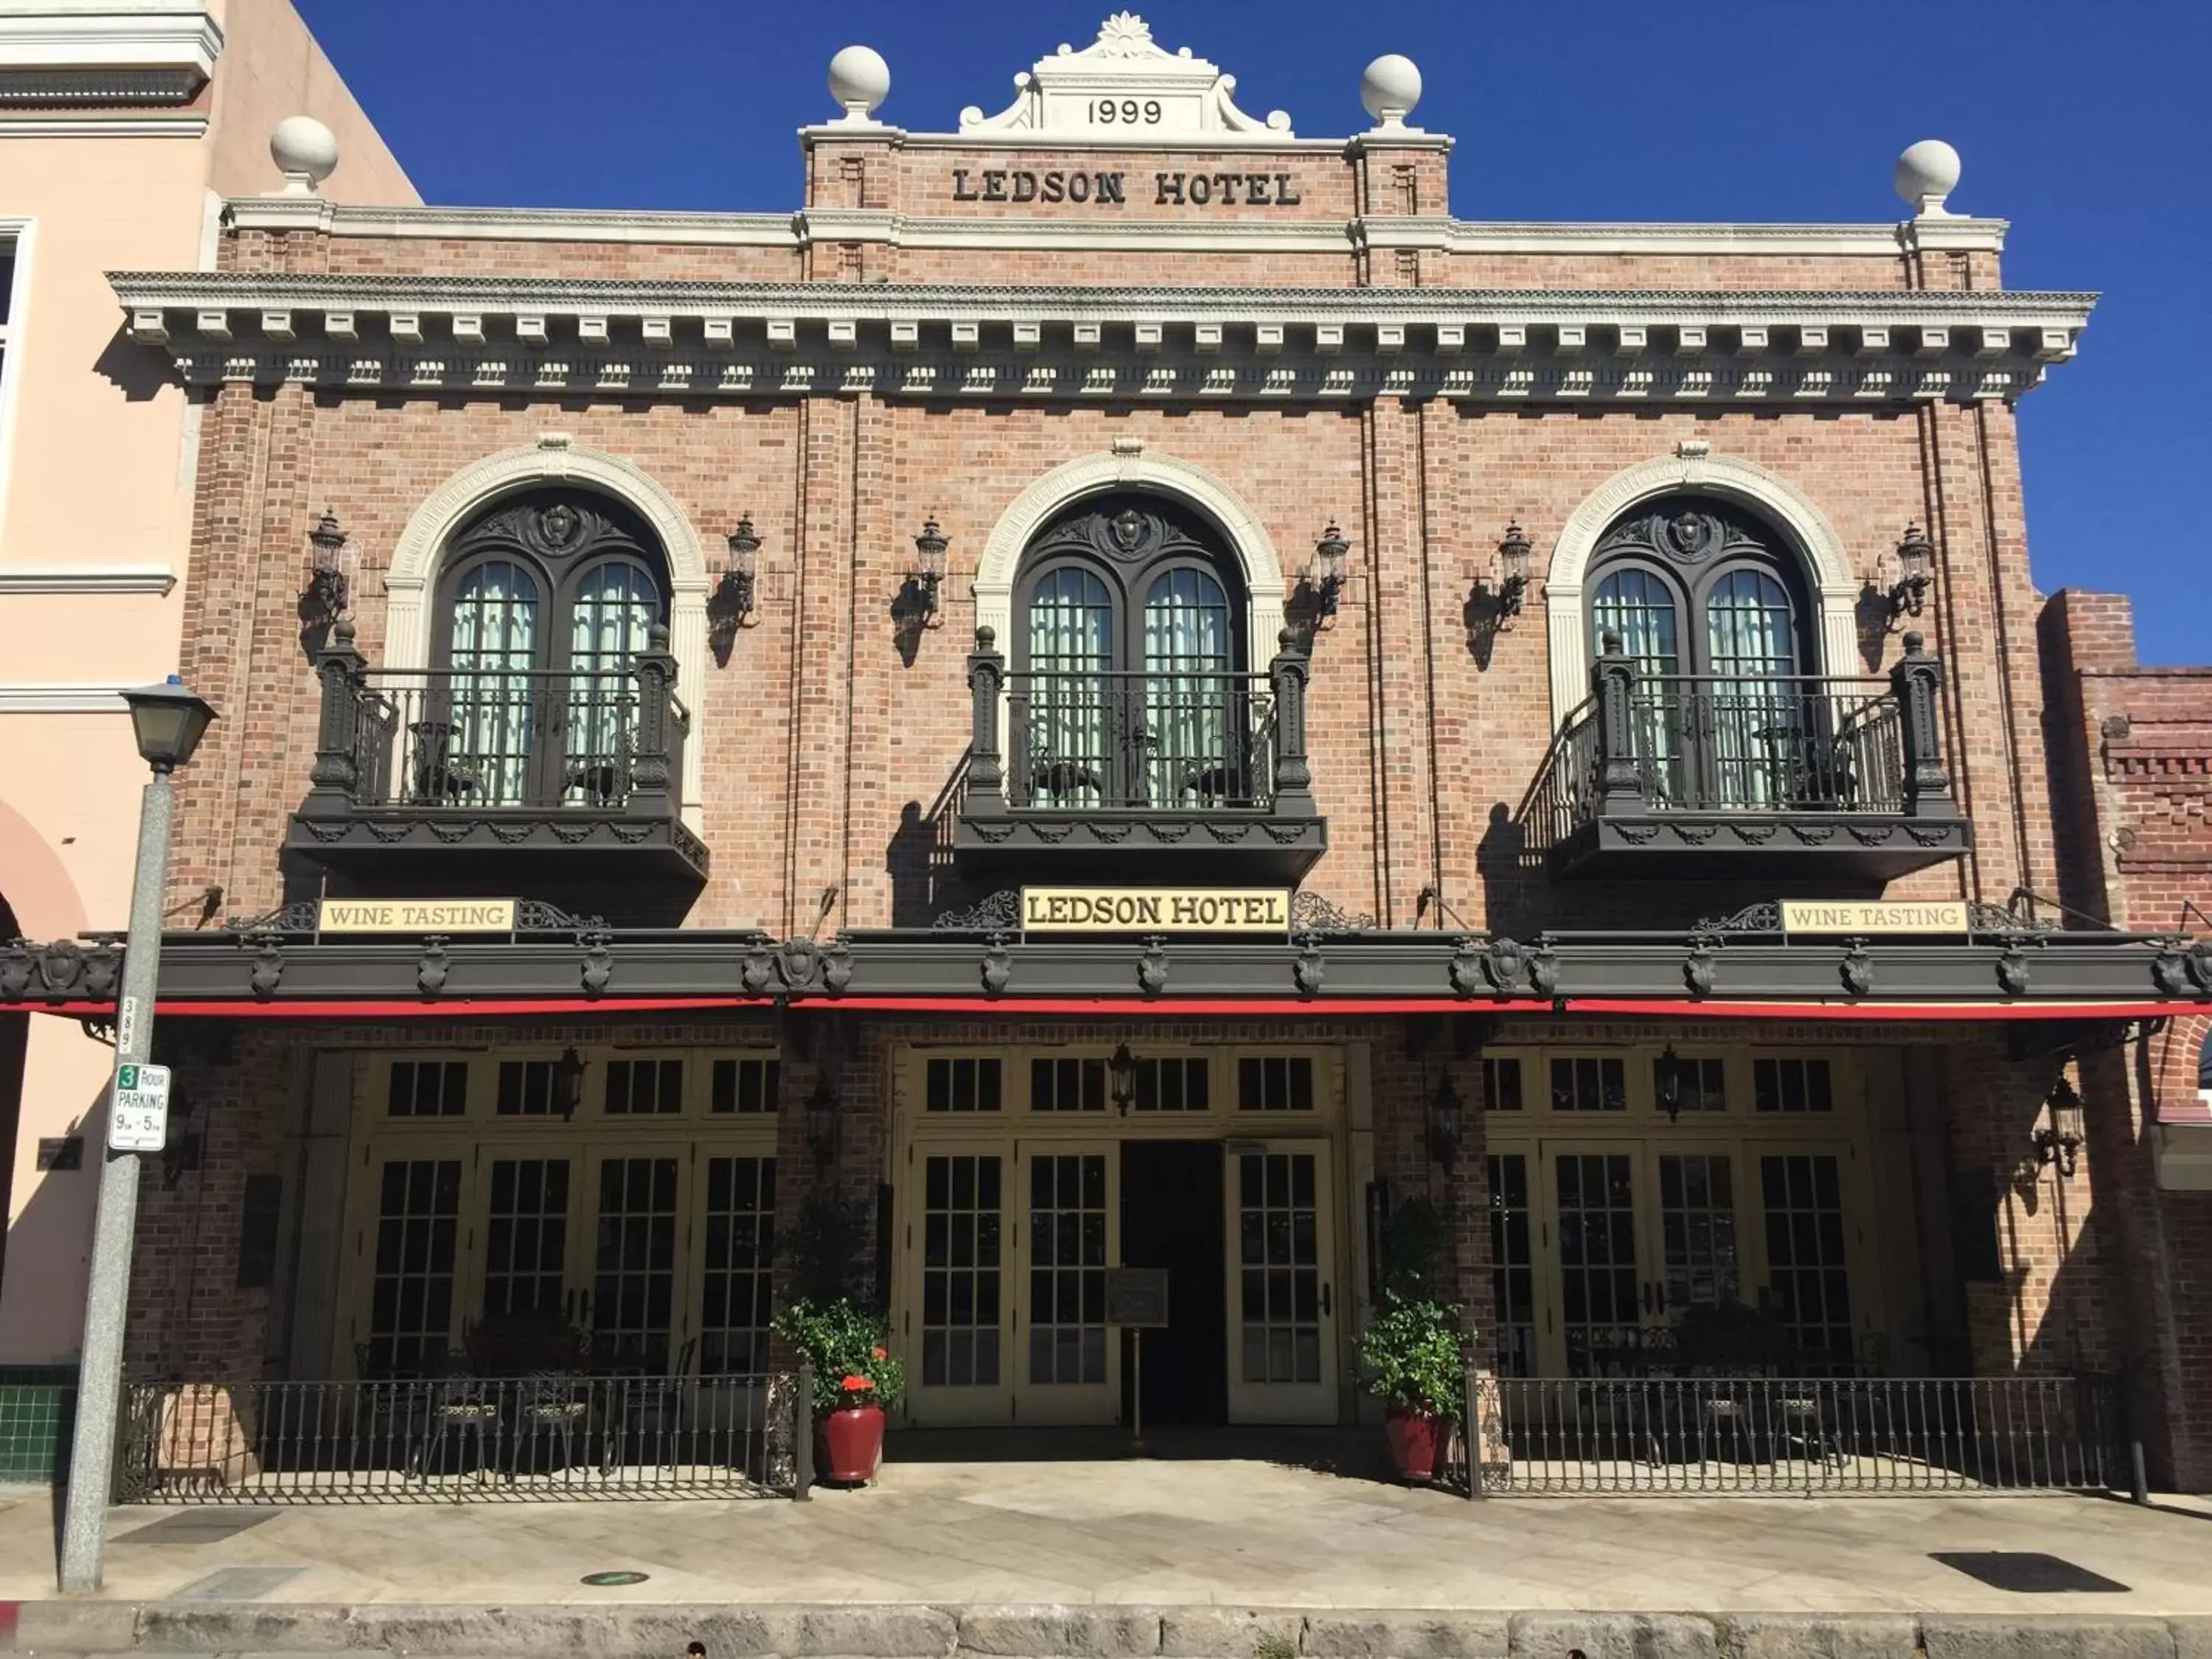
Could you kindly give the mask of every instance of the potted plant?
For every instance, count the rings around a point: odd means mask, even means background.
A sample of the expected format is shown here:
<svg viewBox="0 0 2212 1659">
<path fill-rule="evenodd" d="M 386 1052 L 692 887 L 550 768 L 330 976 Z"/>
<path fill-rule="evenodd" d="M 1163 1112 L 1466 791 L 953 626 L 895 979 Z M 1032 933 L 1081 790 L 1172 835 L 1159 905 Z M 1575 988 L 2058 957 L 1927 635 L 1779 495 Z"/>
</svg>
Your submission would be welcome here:
<svg viewBox="0 0 2212 1659">
<path fill-rule="evenodd" d="M 1401 1479 L 1419 1483 L 1433 1480 L 1439 1453 L 1458 1417 L 1465 1374 L 1463 1310 L 1440 1295 L 1440 1261 L 1448 1235 L 1441 1214 L 1427 1199 L 1417 1199 L 1398 1208 L 1386 1225 L 1382 1243 L 1384 1300 L 1360 1334 L 1359 1346 L 1370 1392 L 1386 1403 L 1385 1427 L 1394 1465 Z"/>
<path fill-rule="evenodd" d="M 1388 1291 L 1383 1304 L 1360 1335 L 1360 1354 L 1370 1374 L 1368 1388 L 1386 1404 L 1385 1427 L 1393 1462 L 1401 1479 L 1424 1483 L 1434 1478 L 1438 1453 L 1449 1429 L 1460 1414 L 1457 1402 L 1464 1381 L 1464 1364 L 1458 1308 L 1431 1299 L 1410 1300 Z"/>
<path fill-rule="evenodd" d="M 774 1317 L 772 1328 L 805 1355 L 812 1370 L 812 1406 L 817 1433 L 820 1473 L 826 1480 L 859 1483 L 872 1480 L 880 1466 L 887 1412 L 898 1405 L 903 1389 L 903 1364 L 889 1354 L 880 1319 L 848 1297 L 824 1303 L 793 1299 Z"/>
<path fill-rule="evenodd" d="M 865 1295 L 863 1259 L 869 1219 L 866 1206 L 819 1192 L 807 1200 L 789 1237 L 790 1295 L 769 1323 L 775 1333 L 800 1352 L 811 1367 L 819 1472 L 825 1480 L 865 1483 L 879 1469 L 887 1413 L 896 1408 L 903 1392 L 903 1364 L 890 1354 L 884 1321 Z"/>
</svg>

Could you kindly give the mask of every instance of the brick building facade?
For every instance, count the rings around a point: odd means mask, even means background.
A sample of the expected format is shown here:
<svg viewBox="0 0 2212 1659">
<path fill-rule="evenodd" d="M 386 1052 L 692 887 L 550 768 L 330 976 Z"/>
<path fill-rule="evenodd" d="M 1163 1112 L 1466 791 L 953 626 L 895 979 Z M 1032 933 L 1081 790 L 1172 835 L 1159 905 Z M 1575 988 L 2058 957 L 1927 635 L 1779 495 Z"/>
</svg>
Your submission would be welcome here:
<svg viewBox="0 0 2212 1659">
<path fill-rule="evenodd" d="M 185 775 L 173 890 L 240 920 L 172 938 L 163 1008 L 192 1097 L 198 1166 L 148 1185 L 132 1345 L 143 1366 L 185 1376 L 392 1375 L 517 1309 L 557 1315 L 694 1378 L 757 1369 L 784 1238 L 825 1191 L 859 1211 L 919 1424 L 1115 1421 L 1133 1384 L 1097 1299 L 1114 1262 L 1167 1267 L 1177 1320 L 1146 1362 L 1147 1409 L 1206 1422 L 1349 1420 L 1388 1215 L 1423 1197 L 1439 1207 L 1479 1361 L 1506 1376 L 1604 1375 L 1656 1364 L 1691 1310 L 1754 1308 L 1812 1374 L 1979 1377 L 2109 1373 L 2158 1346 L 2121 1291 L 2158 1244 L 2106 1219 L 2106 1185 L 2154 1177 L 2066 1115 L 2070 1078 L 2103 1109 L 2105 1039 L 2205 1005 L 2212 958 L 2160 918 L 2084 903 L 2050 807 L 2070 751 L 2048 749 L 2014 427 L 2017 399 L 2074 351 L 2091 299 L 2002 287 L 2002 222 L 1946 211 L 1956 159 L 1923 145 L 1899 165 L 1907 221 L 1844 226 L 1497 226 L 1449 216 L 1446 138 L 1408 124 L 1419 75 L 1382 59 L 1362 84 L 1371 129 L 1323 141 L 1237 108 L 1228 78 L 1124 19 L 1035 66 L 1011 109 L 930 135 L 887 126 L 873 54 L 841 54 L 795 216 L 356 210 L 307 190 L 232 202 L 216 271 L 116 275 L 132 338 L 167 354 L 205 410 L 185 678 L 224 715 Z M 327 508 L 343 536 L 349 614 L 302 629 L 307 534 Z M 2170 1376 L 2160 1478 L 2207 1478 Z M 2051 894 L 2112 927 L 2058 921 Z"/>
</svg>

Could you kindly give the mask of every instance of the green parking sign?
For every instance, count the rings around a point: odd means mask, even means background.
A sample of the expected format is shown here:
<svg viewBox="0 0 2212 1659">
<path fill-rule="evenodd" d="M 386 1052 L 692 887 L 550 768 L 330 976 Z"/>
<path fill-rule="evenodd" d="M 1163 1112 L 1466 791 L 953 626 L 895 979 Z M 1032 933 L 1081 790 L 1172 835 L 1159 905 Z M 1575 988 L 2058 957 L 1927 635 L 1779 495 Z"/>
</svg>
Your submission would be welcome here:
<svg viewBox="0 0 2212 1659">
<path fill-rule="evenodd" d="M 112 1151 L 160 1152 L 165 1147 L 171 1076 L 169 1068 L 155 1065 L 125 1063 L 118 1066 L 112 1090 L 108 1145 Z"/>
</svg>

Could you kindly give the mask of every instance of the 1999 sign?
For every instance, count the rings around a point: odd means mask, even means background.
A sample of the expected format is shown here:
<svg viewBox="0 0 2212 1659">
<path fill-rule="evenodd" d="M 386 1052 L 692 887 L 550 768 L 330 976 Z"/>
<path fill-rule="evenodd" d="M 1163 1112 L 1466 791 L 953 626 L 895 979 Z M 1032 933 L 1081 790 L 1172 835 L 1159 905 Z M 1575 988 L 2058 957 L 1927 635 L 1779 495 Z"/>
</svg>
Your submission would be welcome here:
<svg viewBox="0 0 2212 1659">
<path fill-rule="evenodd" d="M 1138 100 L 1134 99 L 1116 100 L 1092 100 L 1088 106 L 1090 118 L 1094 125 L 1158 125 L 1163 119 L 1162 104 L 1157 100 Z"/>
</svg>

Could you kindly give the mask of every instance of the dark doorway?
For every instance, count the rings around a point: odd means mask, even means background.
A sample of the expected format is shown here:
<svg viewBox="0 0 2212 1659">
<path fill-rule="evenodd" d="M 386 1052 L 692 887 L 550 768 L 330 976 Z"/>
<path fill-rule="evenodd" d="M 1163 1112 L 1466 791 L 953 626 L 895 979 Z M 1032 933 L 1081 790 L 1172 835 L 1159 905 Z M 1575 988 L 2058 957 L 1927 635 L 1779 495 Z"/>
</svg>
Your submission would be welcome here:
<svg viewBox="0 0 2212 1659">
<path fill-rule="evenodd" d="M 1170 1327 L 1146 1332 L 1142 1340 L 1145 1424 L 1219 1424 L 1226 1421 L 1226 1338 L 1222 1147 L 1213 1141 L 1131 1141 L 1121 1146 L 1121 1261 L 1127 1266 L 1168 1268 Z M 1133 1334 L 1124 1334 L 1121 1420 L 1129 1421 L 1133 1388 Z"/>
</svg>

